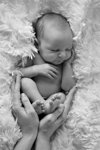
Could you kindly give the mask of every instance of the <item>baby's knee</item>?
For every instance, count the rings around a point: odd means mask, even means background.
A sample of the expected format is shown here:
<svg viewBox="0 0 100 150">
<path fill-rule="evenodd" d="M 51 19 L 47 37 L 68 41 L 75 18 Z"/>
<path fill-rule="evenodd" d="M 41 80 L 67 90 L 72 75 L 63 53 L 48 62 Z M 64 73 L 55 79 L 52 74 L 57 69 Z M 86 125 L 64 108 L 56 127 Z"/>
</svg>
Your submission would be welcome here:
<svg viewBox="0 0 100 150">
<path fill-rule="evenodd" d="M 21 87 L 23 88 L 33 86 L 31 87 L 36 86 L 36 83 L 30 78 L 22 78 L 21 81 Z"/>
<path fill-rule="evenodd" d="M 26 78 L 22 78 L 21 81 L 21 87 L 25 87 L 27 85 L 28 81 L 28 79 Z"/>
<path fill-rule="evenodd" d="M 32 79 L 28 78 L 22 78 L 21 81 L 21 87 L 22 89 L 30 85 L 32 81 Z"/>
</svg>

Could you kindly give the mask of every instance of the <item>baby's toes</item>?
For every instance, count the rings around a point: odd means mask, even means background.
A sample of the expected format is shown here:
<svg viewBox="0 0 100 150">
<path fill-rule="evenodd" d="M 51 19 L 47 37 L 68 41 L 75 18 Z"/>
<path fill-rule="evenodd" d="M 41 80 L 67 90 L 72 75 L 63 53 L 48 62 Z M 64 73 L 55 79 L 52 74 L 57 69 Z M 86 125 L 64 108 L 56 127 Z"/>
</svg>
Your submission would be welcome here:
<svg viewBox="0 0 100 150">
<path fill-rule="evenodd" d="M 44 112 L 44 108 L 43 105 L 44 107 L 44 102 L 39 101 L 35 101 L 33 104 L 33 106 L 35 110 L 37 113 L 38 114 L 42 114 Z"/>
<path fill-rule="evenodd" d="M 60 103 L 64 103 L 66 96 L 65 98 L 65 94 L 61 93 L 56 93 L 58 94 L 55 94 L 52 99 L 55 103 L 57 101 L 58 103 L 58 100 L 60 105 Z"/>
<path fill-rule="evenodd" d="M 48 107 L 50 110 L 51 112 L 54 105 L 54 103 L 51 99 L 51 101 L 49 101 L 49 103 Z"/>
<path fill-rule="evenodd" d="M 44 104 L 45 109 L 45 113 L 48 114 L 52 112 L 53 105 L 54 105 L 53 101 L 46 101 L 45 106 Z"/>
<path fill-rule="evenodd" d="M 52 96 L 51 99 L 53 101 L 60 100 L 60 95 L 56 94 Z"/>
<path fill-rule="evenodd" d="M 46 107 L 44 103 L 42 103 L 41 106 L 42 113 L 45 113 Z"/>
</svg>

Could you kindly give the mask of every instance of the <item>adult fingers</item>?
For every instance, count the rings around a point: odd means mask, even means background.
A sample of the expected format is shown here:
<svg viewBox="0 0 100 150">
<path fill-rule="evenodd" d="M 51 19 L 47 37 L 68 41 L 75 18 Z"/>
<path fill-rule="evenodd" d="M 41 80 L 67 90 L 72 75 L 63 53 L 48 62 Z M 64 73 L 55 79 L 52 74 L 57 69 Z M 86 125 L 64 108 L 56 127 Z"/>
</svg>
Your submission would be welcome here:
<svg viewBox="0 0 100 150">
<path fill-rule="evenodd" d="M 15 91 L 16 90 L 19 94 L 20 92 L 20 88 L 21 76 L 19 73 L 16 77 Z"/>
<path fill-rule="evenodd" d="M 55 122 L 55 131 L 57 129 L 64 123 L 65 119 L 63 116 L 63 114 L 61 114 L 57 120 Z"/>
<path fill-rule="evenodd" d="M 13 92 L 13 99 L 14 97 L 13 104 L 15 106 L 21 106 L 20 95 L 20 84 L 21 76 L 18 74 L 16 77 L 16 81 L 15 86 Z"/>
<path fill-rule="evenodd" d="M 14 93 L 15 91 L 14 90 L 15 86 L 15 82 L 16 81 L 12 80 L 11 85 L 12 96 L 14 97 Z"/>
<path fill-rule="evenodd" d="M 56 121 L 59 116 L 63 113 L 64 109 L 64 105 L 62 104 L 60 104 L 58 108 L 57 109 L 56 111 L 55 109 L 55 113 L 54 111 L 51 115 L 50 113 L 51 117 L 51 121 L 54 122 Z"/>
<path fill-rule="evenodd" d="M 58 120 L 55 120 L 55 130 L 59 128 L 65 121 L 66 120 L 66 116 L 64 114 L 64 110 L 61 115 L 56 119 Z M 65 111 L 65 108 L 64 109 Z"/>
<path fill-rule="evenodd" d="M 76 86 L 74 86 L 70 91 L 66 97 L 66 101 L 65 104 L 70 105 L 71 102 L 73 98 L 73 96 L 76 90 Z"/>
<path fill-rule="evenodd" d="M 77 88 L 75 85 L 70 91 L 68 95 L 66 96 L 66 100 L 64 104 L 65 106 L 65 108 L 63 114 L 63 118 L 66 118 L 66 114 L 67 115 L 70 108 L 71 103 L 73 99 L 73 97 Z"/>
<path fill-rule="evenodd" d="M 31 112 L 35 112 L 34 107 L 33 109 L 32 105 L 29 100 L 27 96 L 23 93 L 22 92 L 21 97 L 22 103 L 24 106 L 25 111 L 29 113 Z"/>
<path fill-rule="evenodd" d="M 12 108 L 12 113 L 15 118 L 22 118 L 25 114 L 25 112 L 23 108 L 22 107 L 14 106 Z"/>
</svg>

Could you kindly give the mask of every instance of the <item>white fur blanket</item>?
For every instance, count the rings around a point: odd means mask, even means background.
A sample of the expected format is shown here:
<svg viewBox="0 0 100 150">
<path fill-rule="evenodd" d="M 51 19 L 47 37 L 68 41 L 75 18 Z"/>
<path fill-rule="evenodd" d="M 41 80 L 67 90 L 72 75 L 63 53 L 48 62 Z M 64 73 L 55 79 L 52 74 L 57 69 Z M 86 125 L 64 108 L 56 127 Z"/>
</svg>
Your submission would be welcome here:
<svg viewBox="0 0 100 150">
<path fill-rule="evenodd" d="M 13 150 L 13 146 L 22 135 L 16 121 L 14 119 L 11 112 L 12 103 L 13 103 L 12 95 L 10 86 L 13 79 L 9 74 L 15 67 L 18 60 L 21 59 L 23 64 L 27 61 L 26 58 L 27 56 L 32 57 L 36 49 L 31 42 L 35 37 L 35 36 L 32 30 L 31 22 L 44 13 L 49 9 L 52 11 L 62 13 L 66 17 L 67 17 L 71 25 L 71 27 L 75 35 L 76 43 L 76 47 L 75 49 L 77 57 L 74 63 L 73 69 L 75 76 L 77 79 L 77 90 L 74 98 L 73 99 L 73 105 L 67 117 L 66 115 L 66 122 L 57 132 L 53 138 L 52 142 L 52 150 L 94 150 L 97 143 L 100 139 L 100 91 L 99 93 L 100 87 L 100 16 L 100 0 L 0 0 L 0 150 Z"/>
</svg>

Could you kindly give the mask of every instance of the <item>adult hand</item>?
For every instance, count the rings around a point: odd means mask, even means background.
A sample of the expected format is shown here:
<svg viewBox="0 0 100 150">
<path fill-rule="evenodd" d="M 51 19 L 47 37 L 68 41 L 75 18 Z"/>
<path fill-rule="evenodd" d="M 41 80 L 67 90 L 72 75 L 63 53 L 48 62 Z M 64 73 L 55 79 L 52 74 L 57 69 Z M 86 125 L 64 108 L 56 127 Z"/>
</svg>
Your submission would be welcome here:
<svg viewBox="0 0 100 150">
<path fill-rule="evenodd" d="M 60 104 L 57 110 L 54 110 L 56 111 L 46 116 L 40 121 L 39 132 L 41 134 L 47 138 L 50 139 L 54 132 L 63 124 L 67 117 L 67 115 L 69 111 L 71 104 L 73 96 L 76 90 L 76 86 L 72 88 L 69 93 L 66 97 L 66 102 L 64 104 Z"/>
<path fill-rule="evenodd" d="M 54 113 L 53 111 L 53 113 L 46 116 L 40 121 L 39 132 L 39 136 L 43 136 L 43 138 L 45 138 L 49 141 L 54 132 L 59 128 L 57 127 L 60 127 L 64 120 L 63 116 L 64 106 L 63 104 L 60 104 L 57 110 L 56 109 Z"/>
<path fill-rule="evenodd" d="M 65 120 L 66 120 L 68 113 L 71 107 L 72 102 L 74 94 L 75 94 L 77 87 L 75 85 L 70 91 L 66 97 L 66 100 L 64 104 L 65 108 L 63 114 L 63 118 L 65 118 Z"/>
<path fill-rule="evenodd" d="M 12 85 L 13 101 L 13 110 L 14 116 L 19 120 L 17 120 L 20 127 L 24 136 L 25 135 L 27 134 L 28 135 L 32 134 L 31 135 L 33 134 L 35 139 L 36 138 L 39 122 L 38 117 L 28 98 L 24 93 L 22 94 L 20 94 L 20 84 L 21 76 L 19 75 L 17 75 L 16 78 L 15 86 L 14 84 Z M 23 104 L 23 108 L 21 104 L 21 102 Z"/>
</svg>

